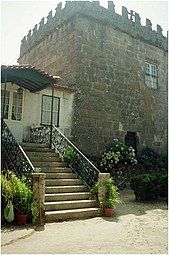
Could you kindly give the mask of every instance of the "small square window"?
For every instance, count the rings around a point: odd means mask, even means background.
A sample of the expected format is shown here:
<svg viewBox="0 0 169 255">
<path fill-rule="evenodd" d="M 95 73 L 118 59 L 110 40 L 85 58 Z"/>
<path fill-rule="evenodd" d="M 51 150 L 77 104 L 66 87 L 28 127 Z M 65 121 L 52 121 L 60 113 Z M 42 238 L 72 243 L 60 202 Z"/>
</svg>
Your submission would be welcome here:
<svg viewBox="0 0 169 255">
<path fill-rule="evenodd" d="M 149 63 L 145 63 L 145 84 L 150 87 L 156 89 L 158 88 L 158 77 L 157 66 Z"/>
</svg>

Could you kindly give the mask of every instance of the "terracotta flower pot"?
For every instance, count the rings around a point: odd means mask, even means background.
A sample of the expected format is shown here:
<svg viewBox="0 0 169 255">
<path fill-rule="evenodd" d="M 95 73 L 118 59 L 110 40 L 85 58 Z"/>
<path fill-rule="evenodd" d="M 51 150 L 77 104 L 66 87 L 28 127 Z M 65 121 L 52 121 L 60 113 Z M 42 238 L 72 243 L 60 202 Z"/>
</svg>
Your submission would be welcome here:
<svg viewBox="0 0 169 255">
<path fill-rule="evenodd" d="M 114 214 L 114 209 L 112 208 L 104 208 L 104 216 L 107 217 L 112 217 Z"/>
<path fill-rule="evenodd" d="M 27 215 L 22 214 L 18 214 L 16 215 L 17 223 L 20 224 L 26 224 L 27 216 Z"/>
</svg>

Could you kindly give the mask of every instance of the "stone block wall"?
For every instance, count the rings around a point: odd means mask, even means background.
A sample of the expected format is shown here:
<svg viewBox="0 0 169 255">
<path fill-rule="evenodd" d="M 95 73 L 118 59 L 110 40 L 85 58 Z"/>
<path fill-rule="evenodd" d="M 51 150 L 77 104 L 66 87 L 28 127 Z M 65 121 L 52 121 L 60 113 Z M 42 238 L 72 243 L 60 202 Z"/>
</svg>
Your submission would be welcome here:
<svg viewBox="0 0 169 255">
<path fill-rule="evenodd" d="M 18 60 L 19 64 L 23 64 L 28 63 L 32 65 L 40 68 L 48 72 L 52 75 L 58 75 L 62 77 L 62 81 L 66 86 L 66 81 L 69 80 L 69 86 L 74 80 L 76 49 L 76 44 L 75 21 L 75 17 L 69 17 L 69 20 L 65 19 L 60 15 L 59 10 L 61 11 L 61 5 L 60 3 L 56 9 L 56 14 L 52 19 L 52 13 L 50 12 L 47 18 L 47 22 L 48 23 L 44 24 L 44 17 L 39 24 L 39 28 L 37 30 L 37 24 L 32 31 L 30 30 L 27 36 L 23 38 L 22 43 L 20 49 L 20 56 Z"/>
<path fill-rule="evenodd" d="M 139 139 L 140 147 L 144 144 L 155 149 L 158 152 L 166 149 L 167 144 L 167 39 L 163 36 L 161 27 L 157 24 L 157 31 L 153 31 L 151 21 L 147 19 L 145 27 L 141 25 L 138 13 L 129 12 L 123 7 L 121 16 L 115 13 L 113 2 L 109 2 L 108 9 L 101 7 L 97 1 L 89 2 L 86 1 L 82 2 L 67 2 L 65 8 L 61 9 L 59 4 L 56 10 L 60 7 L 53 18 L 49 15 L 47 23 L 43 27 L 45 32 L 50 30 L 46 28 L 49 21 L 53 24 L 50 33 L 46 34 L 39 28 L 36 34 L 42 35 L 40 40 L 38 36 L 30 35 L 22 41 L 19 63 L 28 63 L 42 68 L 54 75 L 60 75 L 63 81 L 70 86 L 74 86 L 78 88 L 74 102 L 74 114 L 72 132 L 72 141 L 87 155 L 94 156 L 98 155 L 100 150 L 110 143 L 113 138 L 117 138 L 123 142 L 127 131 L 136 132 Z M 150 88 L 145 85 L 145 61 L 158 66 L 158 89 L 154 89 Z M 29 40 L 31 47 L 27 44 Z"/>
<path fill-rule="evenodd" d="M 127 132 L 137 132 L 140 144 L 144 144 L 158 150 L 166 147 L 167 127 L 167 53 L 155 46 L 135 38 L 108 25 L 103 26 L 100 22 L 80 16 L 77 19 L 77 34 L 82 34 L 78 39 L 79 46 L 78 63 L 76 81 L 82 91 L 77 101 L 79 106 L 76 110 L 78 117 L 78 121 L 76 127 L 73 131 L 80 143 L 90 150 L 91 145 L 90 140 L 94 144 L 93 149 L 99 151 L 114 138 L 118 138 L 123 141 Z M 144 81 L 145 75 L 145 61 L 158 65 L 158 89 L 153 89 L 146 86 Z M 104 31 L 104 36 L 101 32 Z"/>
</svg>

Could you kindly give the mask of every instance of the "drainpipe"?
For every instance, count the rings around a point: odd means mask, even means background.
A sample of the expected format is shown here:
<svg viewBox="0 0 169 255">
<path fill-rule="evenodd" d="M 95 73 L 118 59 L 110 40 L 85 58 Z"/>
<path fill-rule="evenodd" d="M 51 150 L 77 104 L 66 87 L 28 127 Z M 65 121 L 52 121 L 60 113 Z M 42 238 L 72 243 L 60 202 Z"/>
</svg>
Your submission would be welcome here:
<svg viewBox="0 0 169 255">
<path fill-rule="evenodd" d="M 50 131 L 50 148 L 52 148 L 52 132 L 53 118 L 53 108 L 54 94 L 54 83 L 52 86 L 52 95 L 51 110 L 51 116 Z"/>
<path fill-rule="evenodd" d="M 4 92 L 3 105 L 2 117 L 4 120 L 5 108 L 6 94 L 6 87 L 7 75 L 7 71 L 5 74 L 5 85 Z"/>
</svg>

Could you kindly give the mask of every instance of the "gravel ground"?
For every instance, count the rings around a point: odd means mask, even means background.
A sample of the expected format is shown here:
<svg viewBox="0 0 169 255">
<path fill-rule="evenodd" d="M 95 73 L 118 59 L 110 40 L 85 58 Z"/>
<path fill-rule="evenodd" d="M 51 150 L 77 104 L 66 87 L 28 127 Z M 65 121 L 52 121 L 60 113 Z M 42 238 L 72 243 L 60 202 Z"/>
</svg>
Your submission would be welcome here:
<svg viewBox="0 0 169 255">
<path fill-rule="evenodd" d="M 19 228 L 17 227 L 3 228 L 1 237 L 2 241 L 1 253 L 4 254 L 83 254 L 168 254 L 168 242 L 167 203 L 165 202 L 139 203 L 135 203 L 133 194 L 131 190 L 124 190 L 121 193 L 124 203 L 116 207 L 116 214 L 114 218 L 97 217 L 90 219 L 64 222 L 45 224 L 45 231 L 34 231 L 30 226 Z"/>
</svg>

